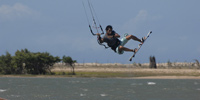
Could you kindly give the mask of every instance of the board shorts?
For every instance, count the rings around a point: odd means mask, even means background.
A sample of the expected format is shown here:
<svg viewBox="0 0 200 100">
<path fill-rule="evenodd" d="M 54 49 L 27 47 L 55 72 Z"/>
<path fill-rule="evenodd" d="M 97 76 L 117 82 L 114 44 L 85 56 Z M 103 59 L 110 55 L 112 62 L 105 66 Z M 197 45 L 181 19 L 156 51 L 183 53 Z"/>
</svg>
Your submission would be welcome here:
<svg viewBox="0 0 200 100">
<path fill-rule="evenodd" d="M 126 35 L 121 39 L 120 40 L 120 44 L 116 49 L 116 53 L 121 54 L 125 53 L 124 52 L 124 50 L 120 51 L 119 50 L 119 46 L 124 46 L 128 41 L 126 38 L 127 35 Z"/>
</svg>

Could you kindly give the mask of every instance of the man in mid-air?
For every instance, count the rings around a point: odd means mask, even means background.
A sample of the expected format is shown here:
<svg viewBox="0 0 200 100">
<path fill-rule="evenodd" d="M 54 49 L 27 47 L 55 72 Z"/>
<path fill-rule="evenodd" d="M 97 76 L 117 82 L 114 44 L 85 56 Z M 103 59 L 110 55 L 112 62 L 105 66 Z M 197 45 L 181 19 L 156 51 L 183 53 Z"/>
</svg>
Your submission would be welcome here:
<svg viewBox="0 0 200 100">
<path fill-rule="evenodd" d="M 131 39 L 139 42 L 142 44 L 144 43 L 145 37 L 141 39 L 139 39 L 135 36 L 131 35 L 128 35 L 124 37 L 119 40 L 118 38 L 120 38 L 120 35 L 114 31 L 111 25 L 108 25 L 105 30 L 106 30 L 106 33 L 103 37 L 102 39 L 100 36 L 102 34 L 98 33 L 97 32 L 98 38 L 98 39 L 100 42 L 101 43 L 106 42 L 109 47 L 111 47 L 112 50 L 119 54 L 123 54 L 125 50 L 126 51 L 133 52 L 137 52 L 137 51 L 136 47 L 135 49 L 130 49 L 126 47 L 123 46 Z"/>
</svg>

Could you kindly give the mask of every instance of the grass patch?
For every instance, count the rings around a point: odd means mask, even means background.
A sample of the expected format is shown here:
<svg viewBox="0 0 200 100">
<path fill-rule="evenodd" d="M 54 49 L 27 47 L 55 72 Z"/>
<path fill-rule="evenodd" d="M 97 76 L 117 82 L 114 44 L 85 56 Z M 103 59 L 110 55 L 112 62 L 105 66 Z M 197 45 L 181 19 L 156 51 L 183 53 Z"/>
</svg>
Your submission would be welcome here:
<svg viewBox="0 0 200 100">
<path fill-rule="evenodd" d="M 77 71 L 76 76 L 81 77 L 127 77 L 126 73 L 114 72 L 78 72 Z"/>
<path fill-rule="evenodd" d="M 74 73 L 77 75 L 72 75 L 72 73 L 68 72 L 55 72 L 55 76 L 58 75 L 62 75 L 66 77 L 98 77 L 102 78 L 117 77 L 140 77 L 155 76 L 200 76 L 200 73 L 164 73 L 148 72 L 78 72 Z"/>
<path fill-rule="evenodd" d="M 60 75 L 67 77 L 105 77 L 103 78 L 110 77 L 125 77 L 129 76 L 125 73 L 115 72 L 75 72 L 75 75 L 74 75 L 70 72 L 54 72 L 54 75 L 57 76 L 62 76 Z"/>
<path fill-rule="evenodd" d="M 125 70 L 126 71 L 110 71 L 106 69 L 105 71 L 99 70 L 101 71 L 76 71 L 74 76 L 70 71 L 51 71 L 53 72 L 45 75 L 33 75 L 29 74 L 13 75 L 0 75 L 0 77 L 32 77 L 91 77 L 108 78 L 115 78 L 120 77 L 122 78 L 137 77 L 161 76 L 196 76 L 200 76 L 200 72 L 195 70 L 183 70 L 165 69 L 161 69 L 157 70 L 155 69 L 149 70 L 145 69 L 137 70 L 138 69 L 128 72 Z"/>
</svg>

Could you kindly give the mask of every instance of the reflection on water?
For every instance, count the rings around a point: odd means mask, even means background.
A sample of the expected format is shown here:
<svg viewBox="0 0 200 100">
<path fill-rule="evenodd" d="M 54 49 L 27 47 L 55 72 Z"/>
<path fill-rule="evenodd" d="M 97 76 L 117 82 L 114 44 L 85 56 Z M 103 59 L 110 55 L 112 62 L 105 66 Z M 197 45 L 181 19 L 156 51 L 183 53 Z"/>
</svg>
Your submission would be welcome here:
<svg viewBox="0 0 200 100">
<path fill-rule="evenodd" d="M 108 78 L 110 79 L 98 78 L 0 78 L 0 97 L 5 98 L 9 100 L 199 100 L 200 96 L 200 80 L 191 79 L 187 80 L 180 79 L 182 80 L 168 79 L 164 80 L 160 79 L 116 79 Z"/>
</svg>

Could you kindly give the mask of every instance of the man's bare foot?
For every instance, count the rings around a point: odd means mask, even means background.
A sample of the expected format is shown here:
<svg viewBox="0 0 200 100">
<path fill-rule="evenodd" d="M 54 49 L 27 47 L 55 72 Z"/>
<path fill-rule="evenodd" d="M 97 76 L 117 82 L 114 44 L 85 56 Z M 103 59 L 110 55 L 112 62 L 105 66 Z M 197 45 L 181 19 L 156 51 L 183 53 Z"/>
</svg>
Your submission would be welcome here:
<svg viewBox="0 0 200 100">
<path fill-rule="evenodd" d="M 133 49 L 132 48 L 132 52 L 136 53 L 138 50 L 137 48 Z"/>
<path fill-rule="evenodd" d="M 146 39 L 146 37 L 143 37 L 141 40 L 142 45 Z"/>
</svg>

